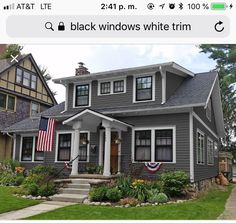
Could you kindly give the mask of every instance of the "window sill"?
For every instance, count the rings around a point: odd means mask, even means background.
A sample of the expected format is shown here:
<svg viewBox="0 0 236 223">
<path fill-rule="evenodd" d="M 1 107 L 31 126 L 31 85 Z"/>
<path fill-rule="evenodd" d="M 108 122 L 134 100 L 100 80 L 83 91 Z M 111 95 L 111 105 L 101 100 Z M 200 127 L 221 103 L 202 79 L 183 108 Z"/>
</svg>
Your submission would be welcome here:
<svg viewBox="0 0 236 223">
<path fill-rule="evenodd" d="M 132 102 L 135 103 L 141 103 L 154 102 L 156 100 L 152 99 L 150 100 L 136 101 L 136 100 Z"/>
</svg>

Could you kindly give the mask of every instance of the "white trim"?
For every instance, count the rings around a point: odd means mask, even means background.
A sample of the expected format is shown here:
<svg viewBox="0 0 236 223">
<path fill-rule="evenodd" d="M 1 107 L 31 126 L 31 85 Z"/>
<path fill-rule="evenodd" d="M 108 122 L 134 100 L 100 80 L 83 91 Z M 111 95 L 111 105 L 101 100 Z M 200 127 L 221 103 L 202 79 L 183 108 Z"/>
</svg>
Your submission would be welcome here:
<svg viewBox="0 0 236 223">
<path fill-rule="evenodd" d="M 131 146 L 132 154 L 132 163 L 143 163 L 145 162 L 135 161 L 134 153 L 135 155 L 135 131 L 144 130 L 151 130 L 151 162 L 154 162 L 155 160 L 155 130 L 161 130 L 170 129 L 174 130 L 172 131 L 173 149 L 173 161 L 171 162 L 163 162 L 161 163 L 166 163 L 175 164 L 176 162 L 176 127 L 175 125 L 171 125 L 169 126 L 165 126 L 147 127 L 138 127 L 132 128 L 132 148 Z"/>
<path fill-rule="evenodd" d="M 207 137 L 207 165 L 212 166 L 214 166 L 214 143 L 213 139 L 212 139 L 209 137 Z M 212 154 L 213 158 L 212 156 L 213 160 L 213 163 L 209 163 L 209 159 L 208 155 L 209 151 L 208 152 L 209 148 L 208 149 L 209 143 L 208 142 L 209 140 L 212 144 Z"/>
<path fill-rule="evenodd" d="M 218 76 L 217 74 L 212 85 L 208 96 L 204 107 L 206 109 L 207 106 L 211 97 L 211 95 L 213 91 L 216 81 L 218 77 Z"/>
<path fill-rule="evenodd" d="M 65 89 L 66 87 L 65 92 L 65 104 L 64 111 L 62 113 L 68 110 L 68 103 L 69 97 L 68 99 L 69 93 L 69 84 L 65 84 Z"/>
<path fill-rule="evenodd" d="M 72 158 L 72 151 L 74 143 L 74 131 L 68 130 L 69 131 L 64 131 L 58 130 L 60 131 L 56 131 L 56 139 L 55 156 L 55 161 L 53 162 L 58 163 L 62 163 L 67 162 L 69 161 L 58 161 L 58 145 L 59 135 L 62 134 L 71 134 L 71 146 L 70 151 L 71 149 L 71 153 L 70 157 Z M 80 135 L 82 133 L 87 133 L 88 135 L 88 139 L 89 143 L 87 145 L 87 160 L 85 161 L 79 161 L 79 163 L 88 163 L 90 159 L 90 131 L 80 131 Z"/>
<path fill-rule="evenodd" d="M 217 142 L 214 142 L 214 158 L 218 158 L 219 157 L 219 153 L 218 144 Z M 217 155 L 216 153 L 217 151 Z"/>
<path fill-rule="evenodd" d="M 91 81 L 89 82 L 81 82 L 76 84 L 76 82 L 73 86 L 73 108 L 84 108 L 91 107 L 91 102 L 92 92 Z M 81 85 L 89 85 L 89 101 L 88 105 L 80 106 L 75 106 L 76 96 L 76 86 L 80 86 Z"/>
<path fill-rule="evenodd" d="M 166 70 L 164 70 L 160 65 L 159 69 L 161 74 L 162 80 L 162 103 L 160 104 L 165 104 L 166 102 Z"/>
<path fill-rule="evenodd" d="M 219 138 L 216 133 L 213 132 L 205 123 L 194 111 L 193 113 L 193 117 L 197 119 L 211 134 L 217 139 Z"/>
<path fill-rule="evenodd" d="M 121 168 L 121 146 L 122 142 L 118 144 L 118 172 L 117 170 L 118 174 L 120 174 Z M 122 139 L 121 132 L 120 130 L 116 131 L 118 132 L 118 136 L 121 140 L 121 137 Z"/>
<path fill-rule="evenodd" d="M 194 182 L 194 153 L 193 138 L 193 115 L 191 111 L 189 114 L 189 142 L 190 146 L 189 144 L 190 150 L 190 182 Z"/>
<path fill-rule="evenodd" d="M 37 135 L 35 134 L 23 134 L 21 135 L 20 146 L 20 152 L 19 156 L 20 154 L 19 161 L 22 163 L 44 163 L 45 159 L 45 152 L 44 155 L 44 160 L 42 161 L 36 161 L 35 158 L 35 150 L 36 150 L 35 146 L 35 142 Z M 33 139 L 32 155 L 32 159 L 28 161 L 24 160 L 22 160 L 22 155 L 23 139 L 25 137 L 32 137 Z"/>
<path fill-rule="evenodd" d="M 125 78 L 123 77 L 121 78 L 116 78 L 104 79 L 98 80 L 97 93 L 98 96 L 104 96 L 109 95 L 122 94 L 126 93 L 126 76 Z M 114 82 L 116 82 L 117 81 L 124 81 L 124 91 L 122 92 L 114 92 Z M 106 83 L 109 82 L 110 84 L 110 93 L 105 94 L 101 94 L 101 83 Z"/>
<path fill-rule="evenodd" d="M 211 97 L 205 109 L 207 119 L 211 122 L 212 116 L 212 102 Z M 209 114 L 208 112 L 209 110 Z"/>
<path fill-rule="evenodd" d="M 197 127 L 196 136 L 196 159 L 197 157 L 196 161 L 197 165 L 205 165 L 205 152 L 206 154 L 205 145 L 205 133 L 199 129 Z M 203 137 L 203 149 L 202 147 L 203 151 L 203 163 L 198 163 L 199 159 L 198 161 L 198 133 L 202 135 Z"/>
<path fill-rule="evenodd" d="M 151 72 L 151 73 L 142 74 L 134 75 L 133 78 L 133 103 L 142 103 L 155 101 L 155 97 L 156 83 L 156 73 Z M 136 79 L 139 78 L 145 77 L 149 77 L 150 75 L 152 78 L 152 99 L 150 100 L 136 101 Z"/>
<path fill-rule="evenodd" d="M 14 161 L 16 158 L 16 134 L 13 134 L 13 152 L 12 156 L 14 157 L 12 157 Z"/>
</svg>

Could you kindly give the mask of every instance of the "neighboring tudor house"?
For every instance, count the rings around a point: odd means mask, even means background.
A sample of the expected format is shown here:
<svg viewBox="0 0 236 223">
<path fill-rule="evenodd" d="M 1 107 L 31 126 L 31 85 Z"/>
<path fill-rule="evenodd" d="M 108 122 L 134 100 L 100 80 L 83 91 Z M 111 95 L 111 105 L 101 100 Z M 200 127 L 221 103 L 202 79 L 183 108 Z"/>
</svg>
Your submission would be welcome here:
<svg viewBox="0 0 236 223">
<path fill-rule="evenodd" d="M 53 80 L 57 83 L 66 86 L 66 101 L 40 114 L 46 117 L 53 117 L 56 121 L 56 125 L 53 152 L 36 152 L 36 144 L 39 118 L 29 118 L 12 126 L 5 130 L 15 135 L 14 157 L 22 163 L 27 169 L 40 163 L 53 165 L 59 169 L 63 167 L 65 161 L 70 161 L 79 154 L 78 158 L 72 163 L 72 170 L 66 173 L 76 176 L 86 171 L 86 167 L 93 165 L 103 165 L 103 175 L 107 176 L 118 173 L 129 174 L 136 177 L 154 179 L 164 170 L 185 170 L 189 175 L 191 182 L 197 182 L 215 177 L 218 173 L 218 152 L 219 138 L 224 136 L 224 126 L 218 75 L 216 71 L 195 74 L 175 63 L 171 62 L 160 64 L 95 73 L 89 73 L 82 63 L 76 71 L 77 75 Z M 161 168 L 156 173 L 150 173 L 144 166 L 145 162 L 162 162 Z"/>
<path fill-rule="evenodd" d="M 11 59 L 1 59 L 0 62 L 0 161 L 6 159 L 10 159 L 13 154 L 12 136 L 10 134 L 2 133 L 4 129 L 15 123 L 32 116 L 32 117 L 45 110 L 57 104 L 55 99 L 52 93 L 48 87 L 32 55 L 28 54 L 17 57 L 18 62 Z"/>
</svg>

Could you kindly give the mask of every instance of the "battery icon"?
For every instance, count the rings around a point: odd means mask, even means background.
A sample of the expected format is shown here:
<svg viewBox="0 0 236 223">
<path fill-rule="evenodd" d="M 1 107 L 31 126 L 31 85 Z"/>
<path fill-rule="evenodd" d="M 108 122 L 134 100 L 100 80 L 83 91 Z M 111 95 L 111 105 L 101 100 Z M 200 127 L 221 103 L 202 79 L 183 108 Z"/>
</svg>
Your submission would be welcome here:
<svg viewBox="0 0 236 223">
<path fill-rule="evenodd" d="M 225 3 L 211 3 L 211 9 L 214 10 L 225 10 L 227 6 Z"/>
</svg>

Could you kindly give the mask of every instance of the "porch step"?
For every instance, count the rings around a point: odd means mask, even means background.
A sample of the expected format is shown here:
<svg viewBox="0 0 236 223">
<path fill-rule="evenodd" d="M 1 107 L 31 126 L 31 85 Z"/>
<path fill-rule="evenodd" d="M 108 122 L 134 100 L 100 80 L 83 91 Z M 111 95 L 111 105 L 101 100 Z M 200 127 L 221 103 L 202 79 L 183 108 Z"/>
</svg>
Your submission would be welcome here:
<svg viewBox="0 0 236 223">
<path fill-rule="evenodd" d="M 89 179 L 71 179 L 72 184 L 89 184 Z"/>
<path fill-rule="evenodd" d="M 69 185 L 69 188 L 64 188 L 60 190 L 62 194 L 77 194 L 84 195 L 88 195 L 88 194 L 90 190 L 91 189 L 86 189 L 74 188 L 70 188 L 71 185 Z"/>
<path fill-rule="evenodd" d="M 70 202 L 77 203 L 81 203 L 88 197 L 87 195 L 75 194 L 57 194 L 53 196 L 50 198 L 54 201 Z"/>
<path fill-rule="evenodd" d="M 90 184 L 84 184 L 70 183 L 72 184 L 69 184 L 68 183 L 67 188 L 75 188 L 86 189 L 90 189 Z"/>
</svg>

